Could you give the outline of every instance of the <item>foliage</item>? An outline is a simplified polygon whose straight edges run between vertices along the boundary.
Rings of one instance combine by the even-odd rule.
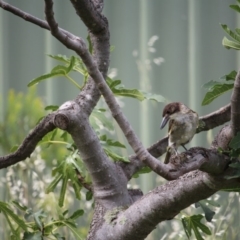
[[[212,102],[212,101],[226,92],[232,89],[234,85],[233,82],[235,79],[237,73],[234,69],[233,71],[226,75],[220,78],[220,81],[216,81],[212,80],[203,85],[204,88],[208,90],[202,102],[202,105],[207,105]]]
[[[190,238],[192,234],[192,229],[194,233],[197,240],[203,240],[202,233],[201,235],[200,230],[204,233],[208,235],[211,235],[211,232],[209,228],[205,225],[201,223],[201,219],[204,217],[201,215],[194,215],[187,217],[183,217],[182,219],[182,223],[184,227],[185,232],[188,238]]]
[[[8,222],[12,232],[11,239],[22,239],[21,237],[22,235],[20,229],[24,230],[23,235],[23,239],[34,240],[41,240],[45,237],[53,236],[57,239],[66,239],[60,235],[57,231],[60,228],[65,226],[72,232],[76,239],[82,239],[77,230],[76,218],[77,219],[84,214],[84,210],[80,209],[74,212],[71,216],[67,216],[68,214],[68,210],[63,212],[59,209],[58,214],[58,219],[50,218],[45,213],[41,208],[39,211],[35,212],[30,208],[20,205],[16,200],[11,203],[12,206],[4,202],[0,202],[0,210],[4,215]],[[11,207],[15,206],[20,212],[23,212],[25,221],[15,214],[12,208]],[[12,221],[9,221],[11,217]]]
[[[60,76],[65,77],[79,89],[81,90],[83,88],[87,81],[88,77],[89,76],[86,68],[81,59],[75,56],[68,57],[63,55],[47,55],[50,57],[54,59],[63,63],[65,64],[63,65],[58,65],[53,68],[50,73],[45,74],[38,77],[32,80],[28,85],[28,87],[34,86],[35,85],[43,81],[54,77],[58,77]],[[137,89],[128,89],[124,87],[125,86],[121,84],[121,80],[114,80],[109,77],[107,77],[107,83],[109,87],[112,91],[114,95],[118,96],[129,97],[134,98],[141,101],[146,99],[149,100],[154,100],[158,102],[164,102],[165,100],[166,99],[162,96],[157,94],[148,93],[141,91]],[[84,78],[82,85],[80,85],[72,78],[69,75],[72,71],[80,73]]]
[[[234,82],[237,73],[234,69],[231,73],[220,78],[221,80],[220,82],[214,81],[212,80],[202,86],[208,90],[203,100],[202,105],[206,105],[210,103],[215,99],[224,93],[232,89],[234,85],[232,81],[233,80]],[[235,32],[230,29],[226,24],[221,24],[222,29],[234,40],[229,40],[228,38],[224,37],[222,41],[223,46],[227,48],[227,49],[231,49],[240,50],[240,29],[238,28],[235,29]],[[230,9],[231,8],[239,13],[240,13],[240,5],[239,7],[240,1],[238,0],[237,1],[238,5],[230,5]]]
[[[22,93],[17,93],[13,90],[10,90],[8,94],[6,110],[4,116],[3,122],[0,122],[0,143],[1,147],[4,152],[9,152],[14,145],[18,145],[35,125],[38,119],[44,115],[43,104],[42,100],[38,97],[36,97],[36,88],[33,88],[28,91],[26,95]]]

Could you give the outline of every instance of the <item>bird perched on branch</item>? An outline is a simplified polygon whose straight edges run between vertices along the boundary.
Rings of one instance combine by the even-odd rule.
[[[163,111],[162,117],[163,117],[160,127],[160,129],[164,128],[164,127],[169,121],[168,136],[168,145],[167,152],[164,163],[168,163],[172,152],[174,151],[176,155],[178,154],[177,150],[180,145],[186,150],[187,150],[184,145],[188,143],[193,137],[195,133],[198,126],[198,114],[192,110],[190,109],[182,103],[178,102],[173,102],[167,105],[166,105]]]

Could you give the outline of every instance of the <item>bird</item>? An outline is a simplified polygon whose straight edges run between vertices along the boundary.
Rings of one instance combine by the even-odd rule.
[[[161,128],[162,130],[169,121],[168,132],[168,142],[167,153],[164,162],[165,164],[169,163],[169,160],[172,153],[174,151],[177,156],[178,154],[177,150],[180,145],[186,150],[185,144],[186,144],[191,141],[195,133],[198,126],[199,122],[198,114],[194,111],[187,107],[187,106],[180,102],[173,102],[166,105],[163,110],[162,116],[162,120],[160,126],[160,130]]]

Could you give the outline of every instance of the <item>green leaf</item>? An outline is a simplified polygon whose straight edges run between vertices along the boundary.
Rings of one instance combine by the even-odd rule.
[[[240,148],[240,132],[238,132],[236,136],[232,138],[229,144],[229,145],[231,148],[236,150]]]
[[[235,10],[240,13],[240,7],[237,5],[230,5],[229,7]]]
[[[23,238],[25,240],[42,240],[43,238],[42,233],[40,232],[25,232]]]
[[[20,208],[20,210],[25,212],[27,209],[27,207],[25,206],[20,205],[17,201],[12,201],[13,206],[14,204],[19,210]]]
[[[148,173],[152,171],[149,167],[144,167],[142,168],[133,175],[133,178],[138,178],[140,174],[143,174]]]
[[[76,239],[82,240],[80,239],[82,239],[77,230],[76,226],[77,225],[70,221],[63,221],[63,224],[70,229],[73,234],[74,234],[75,238]]]
[[[67,74],[71,71],[72,71],[75,65],[76,58],[73,56],[72,55],[70,61],[69,65],[66,70],[67,70],[66,73]]]
[[[49,105],[45,107],[44,110],[50,110],[54,111],[58,110],[59,106],[55,105]]]
[[[215,83],[217,84],[214,84],[206,94],[203,100],[202,105],[206,105],[210,103],[215,99],[221,95],[229,90],[231,90],[233,88],[234,84],[219,83]]]
[[[12,153],[16,151],[18,149],[19,145],[14,145],[10,150],[11,154]]]
[[[62,182],[62,186],[60,192],[60,196],[58,201],[58,205],[61,207],[63,207],[64,203],[65,196],[67,187],[68,179],[69,178],[63,178]]]
[[[232,48],[238,50],[240,50],[240,43],[236,42],[237,41],[232,41],[228,39],[225,37],[224,37],[222,41],[222,45],[228,49]]]
[[[114,95],[128,97],[135,98],[139,100],[139,101],[143,101],[145,98],[143,94],[137,89],[129,89],[121,88],[119,89],[114,89],[113,91]]]
[[[153,100],[159,102],[165,102],[166,100],[163,96],[156,94],[148,93],[141,91],[137,89],[128,89],[124,87],[121,83],[121,80],[114,80],[109,77],[107,77],[106,81],[109,87],[112,91],[114,95],[119,96],[129,97],[137,99],[140,101],[147,100]]]
[[[107,135],[101,135],[100,138],[101,143],[103,144],[105,143],[107,145],[116,147],[125,148],[126,148],[126,146],[118,141],[117,141],[107,138]]]
[[[234,69],[233,71],[232,71],[228,74],[221,77],[220,79],[228,81],[231,80],[235,80],[237,73]]]
[[[69,217],[69,219],[74,220],[75,220],[84,214],[84,210],[80,209],[76,211]]]
[[[92,112],[91,116],[90,114],[90,122],[94,129],[100,129],[104,128],[106,130],[110,131],[114,131],[114,129],[113,122],[111,118],[106,117],[105,112],[100,109],[94,109]]]
[[[93,195],[94,194],[90,191],[87,191],[86,194],[86,200],[88,201],[92,199]]]
[[[213,217],[215,214],[215,212],[210,209],[205,203],[204,201],[200,201],[196,203],[195,204],[196,209],[197,207],[201,207],[204,212],[205,216],[205,219],[209,222],[211,222]]]
[[[222,27],[227,34],[231,37],[238,43],[240,43],[240,36],[232,31],[233,30],[229,29],[227,25],[223,24],[221,24]]]
[[[56,72],[52,72],[48,74],[45,74],[32,80],[33,81],[29,82],[27,86],[30,87],[35,85],[38,84],[38,83],[50,78],[64,75],[62,74],[60,74]]]
[[[82,74],[82,75],[86,75],[87,73],[86,67],[85,66],[80,58],[76,57],[74,57],[75,59],[74,64],[72,69],[75,71],[76,71]],[[64,55],[55,55],[57,56],[51,55],[47,55],[50,57],[54,59],[65,63],[67,67],[68,66],[69,66],[70,61],[71,63],[71,58],[69,58]]]
[[[65,237],[63,237],[58,233],[54,233],[53,236],[58,240],[65,240]]]
[[[64,55],[59,55],[61,54],[56,55],[52,55],[48,54],[50,55],[46,55],[54,59],[65,63],[69,63],[70,59]]]
[[[87,37],[88,45],[89,46],[88,49],[91,55],[93,52],[93,47],[90,37],[89,33]]]
[[[62,137],[63,141],[67,142],[68,140],[68,132],[67,131],[63,131],[63,132],[60,137],[61,139]]]
[[[53,192],[57,185],[59,183],[63,176],[63,174],[59,173],[58,173],[53,180],[46,189],[45,192],[47,194],[51,192]]]
[[[24,221],[20,218],[10,209],[8,204],[0,201],[0,212],[2,212],[5,216],[6,217],[8,218],[9,217],[20,227],[24,230],[27,231],[27,227]]]
[[[112,151],[111,150],[110,148],[104,147],[103,148],[106,154],[110,157],[115,161],[120,161],[128,163],[130,162],[128,158],[127,157],[123,157],[119,155]]]
[[[54,67],[51,71],[51,73],[55,73],[59,75],[60,77],[61,75],[64,76],[68,73],[68,68],[66,66],[60,65],[58,65]]]
[[[44,210],[39,210],[39,211],[33,214],[32,215],[37,226],[40,231],[43,231],[43,228],[44,226],[42,222],[42,219],[46,217],[46,216],[43,211]]]
[[[200,230],[206,234],[209,235],[211,235],[211,232],[209,228],[205,225],[201,223],[201,219],[204,217],[201,215],[195,215],[188,217],[184,217],[181,219],[182,221],[183,226],[186,234],[188,238],[192,235],[192,229],[194,233],[197,240],[204,240],[201,233],[198,231]]]
[[[141,92],[144,96],[146,100],[153,100],[157,102],[166,102],[166,97],[165,99],[162,95],[151,93],[149,93],[141,91]]]

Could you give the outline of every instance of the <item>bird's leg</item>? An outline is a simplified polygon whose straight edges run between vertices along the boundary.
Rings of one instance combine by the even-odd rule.
[[[175,145],[173,144],[167,147],[167,151],[164,162],[165,164],[169,163],[169,159],[170,159],[172,153],[175,152],[175,155],[178,156],[178,152]]]
[[[181,146],[186,150],[184,151],[188,151],[189,150],[185,147],[186,146],[182,144]]]

